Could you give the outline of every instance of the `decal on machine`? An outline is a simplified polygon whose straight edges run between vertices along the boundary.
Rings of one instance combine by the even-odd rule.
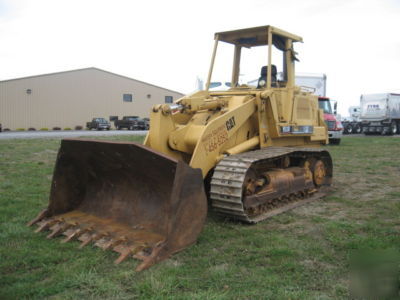
[[[228,133],[225,125],[222,125],[217,128],[213,130],[208,134],[203,137],[201,141],[203,145],[206,152],[207,153],[215,151],[217,149],[225,143],[228,139]]]
[[[236,124],[235,123],[235,119],[233,115],[232,117],[227,120],[226,123],[226,128],[228,131],[234,128]]]

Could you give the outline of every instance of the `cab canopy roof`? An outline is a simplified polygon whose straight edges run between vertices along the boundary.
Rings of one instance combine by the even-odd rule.
[[[290,39],[294,42],[301,42],[303,41],[301,37],[287,32],[272,26],[269,25],[265,26],[229,31],[215,33],[215,39],[232,44],[244,47],[250,47],[268,45],[268,33],[270,29],[273,41],[272,42],[275,46],[279,44],[283,46],[285,44],[285,40]]]

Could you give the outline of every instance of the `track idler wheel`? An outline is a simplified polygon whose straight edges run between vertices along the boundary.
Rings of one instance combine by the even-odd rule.
[[[327,170],[326,169],[325,164],[322,160],[313,158],[308,158],[310,159],[306,159],[303,163],[302,166],[305,170],[307,178],[312,179],[316,187],[319,187],[325,183],[327,174]]]
[[[320,160],[316,160],[312,167],[312,171],[314,184],[318,187],[322,185],[324,183],[326,175],[326,171],[324,162]]]

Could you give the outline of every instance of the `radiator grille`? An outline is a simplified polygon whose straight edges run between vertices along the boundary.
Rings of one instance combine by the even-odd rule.
[[[336,121],[326,121],[327,127],[328,125],[328,130],[330,130],[335,129]]]

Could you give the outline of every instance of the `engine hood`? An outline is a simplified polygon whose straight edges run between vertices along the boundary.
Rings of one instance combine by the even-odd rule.
[[[330,114],[324,113],[324,120],[327,121],[336,121],[336,116],[334,114]]]

